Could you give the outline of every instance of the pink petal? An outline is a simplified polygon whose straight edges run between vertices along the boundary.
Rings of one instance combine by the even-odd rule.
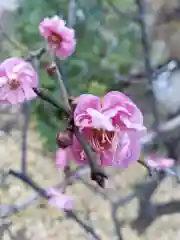
[[[6,83],[7,85],[8,80],[9,79],[5,76],[1,77],[0,78],[0,87],[3,87]]]
[[[158,162],[155,161],[151,159],[148,159],[147,162],[148,166],[150,166],[152,168],[157,168],[159,166]]]
[[[101,167],[108,166],[112,166],[113,164],[113,154],[111,149],[109,149],[109,150],[101,152],[100,157],[100,158],[101,164],[100,162]]]
[[[7,98],[7,92],[9,89],[7,91],[7,87],[4,87],[0,88],[0,100],[1,100],[5,101]]]
[[[72,156],[71,150],[70,146],[69,148],[62,149],[58,149],[58,151],[56,153],[56,167],[59,168],[65,168],[70,160]]]
[[[17,91],[17,98],[19,103],[23,103],[25,98],[23,89],[19,88]]]
[[[175,160],[173,159],[168,158],[164,158],[160,160],[160,167],[165,168],[171,167],[175,164]]]
[[[116,116],[118,113],[118,112],[122,114],[123,113],[124,115],[129,117],[131,122],[141,124],[142,126],[143,122],[143,117],[140,110],[137,107],[132,101],[132,100],[122,93],[117,91],[113,91],[108,93],[104,96],[102,106],[104,114],[112,114],[112,116]],[[118,121],[121,120],[117,118],[116,120]],[[114,113],[109,113],[112,111]]]
[[[76,137],[74,135],[73,140],[72,150],[73,160],[74,162],[80,165],[84,165],[88,164],[88,161],[86,155],[83,150]]]
[[[55,16],[51,18],[46,18],[41,22],[39,27],[40,33],[40,34],[46,38],[51,34],[53,33],[51,32],[59,33],[64,28],[65,22],[66,21],[64,21],[57,16]]]
[[[51,196],[48,202],[49,204],[59,209],[64,209],[71,210],[73,207],[73,201],[71,197],[65,195],[58,191],[54,189],[51,189],[46,192],[50,195],[51,195]]]
[[[140,158],[141,148],[140,142],[133,133],[128,133],[130,134],[125,133],[121,138],[117,148],[115,152],[113,162],[113,166],[116,167],[127,168],[129,165],[130,164],[136,161]]]
[[[23,84],[23,88],[24,94],[26,100],[31,100],[36,97],[38,96],[36,94],[31,87],[27,84]]]
[[[103,111],[108,111],[106,110],[111,109],[115,106],[122,104],[121,106],[124,107],[123,104],[129,102],[131,102],[131,100],[124,94],[120,92],[116,91],[112,91],[108,93],[103,97],[102,106]]]
[[[10,90],[7,95],[7,99],[9,102],[9,103],[13,104],[17,104],[18,102],[17,91],[15,90]]]
[[[100,129],[104,129],[108,131],[113,131],[114,129],[114,127],[113,127],[111,119],[110,119],[102,114],[96,110],[91,108],[88,108],[87,110],[87,114],[88,113],[90,117],[91,115],[92,123],[93,128]]]
[[[120,116],[120,119],[123,124],[124,124],[126,131],[132,131],[132,130],[136,132],[136,133],[139,137],[140,138],[144,137],[147,133],[147,130],[145,126],[141,124],[132,122],[132,120],[131,122],[132,118],[128,118],[127,116],[122,116],[124,115]],[[122,128],[123,130],[123,127]]]
[[[164,157],[157,154],[150,154],[147,158],[146,160],[148,165],[153,168],[167,168],[171,167],[175,164],[175,160],[173,159]]]
[[[72,39],[74,39],[75,35],[74,29],[69,29],[71,28],[64,27],[62,33],[61,31],[61,35],[65,41],[70,41],[71,43]]]
[[[58,48],[56,48],[55,53],[56,51],[56,56],[63,57],[67,57],[71,55],[73,54],[71,53],[73,53],[75,49],[75,45],[74,43],[70,43],[62,42],[60,47]]]
[[[74,120],[76,125],[79,126],[84,127],[88,127],[92,125],[92,123],[91,118],[87,112],[87,109],[90,108],[94,109],[98,111],[100,110],[100,102],[99,97],[89,94],[84,94],[82,95],[76,99],[77,105],[74,112]]]

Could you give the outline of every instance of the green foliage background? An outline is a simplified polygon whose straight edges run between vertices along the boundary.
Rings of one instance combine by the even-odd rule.
[[[117,14],[113,9],[108,0],[75,0],[76,6],[74,27],[76,31],[77,45],[76,51],[73,56],[65,60],[63,64],[63,72],[68,80],[67,84],[71,94],[76,95],[87,92],[93,93],[98,95],[102,95],[109,89],[115,89],[120,90],[121,85],[115,82],[115,73],[126,74],[133,65],[139,59],[140,53],[139,30],[137,24]],[[57,14],[67,20],[68,14],[69,0],[22,0],[15,17],[15,28],[16,32],[15,36],[21,44],[29,49],[34,50],[40,47],[44,42],[39,33],[39,22],[45,17]],[[56,147],[55,144],[55,138],[56,132],[64,127],[65,123],[59,121],[58,117],[54,115],[53,110],[48,105],[44,104],[38,100],[33,102],[33,110],[37,119],[37,128],[45,141],[45,146],[47,150],[54,151]],[[40,78],[40,83],[46,88],[50,90],[52,94],[58,98],[58,88],[55,81],[49,78],[44,69],[45,64],[49,62],[49,58],[45,57],[41,61]],[[114,0],[113,2],[122,12],[135,12],[135,6],[132,0]]]

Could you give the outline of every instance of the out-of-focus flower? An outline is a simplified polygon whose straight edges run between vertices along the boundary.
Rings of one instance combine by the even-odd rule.
[[[146,161],[149,167],[156,169],[163,169],[170,168],[174,165],[175,161],[174,159],[168,158],[155,154],[150,154],[146,159]]]
[[[146,129],[143,124],[143,117],[140,111],[134,103],[125,95],[116,91],[107,93],[101,100],[99,97],[93,95],[87,94],[82,95],[73,102],[77,104],[74,113],[74,124],[79,127],[80,131],[87,140],[96,154],[100,165],[103,166],[110,166],[126,168],[129,164],[138,160],[140,156],[141,149],[140,140],[146,133]],[[63,150],[59,150],[63,156],[59,162],[66,164],[69,158],[80,164],[87,164],[88,161],[84,152],[75,136],[73,136],[73,142],[71,146]]]
[[[47,193],[50,197],[48,201],[49,204],[57,208],[58,209],[62,209],[71,210],[73,207],[73,201],[71,197],[67,196],[59,191],[60,190],[57,190],[53,188],[52,188],[48,190]]]
[[[65,21],[58,17],[59,16],[55,16],[51,18],[46,18],[41,22],[39,27],[41,35],[46,39],[50,48],[55,50],[56,56],[63,57],[71,56],[75,49],[76,43],[74,30],[65,26]]]
[[[38,77],[36,72],[30,63],[27,62],[22,59],[16,58],[9,58],[0,64],[0,103],[3,103],[8,104],[6,103],[15,104],[22,103],[27,100],[31,100],[37,96],[33,90],[33,88],[38,86]]]

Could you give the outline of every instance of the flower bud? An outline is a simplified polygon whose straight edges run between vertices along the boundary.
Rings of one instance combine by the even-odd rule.
[[[49,65],[48,64],[45,68],[45,70],[48,74],[50,76],[54,76],[56,71],[56,66],[53,64]]]
[[[56,138],[56,144],[57,144],[59,148],[65,148],[71,145],[72,143],[72,137],[73,135],[71,131],[67,130],[65,130],[65,131],[57,133]]]

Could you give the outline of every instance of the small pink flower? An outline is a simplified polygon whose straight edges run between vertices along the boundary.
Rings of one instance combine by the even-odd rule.
[[[137,107],[128,97],[121,93],[116,91],[107,93],[101,100],[99,97],[93,95],[87,94],[82,95],[75,100],[77,105],[74,112],[74,121],[76,126],[78,126],[81,132],[85,137],[98,157],[99,164],[102,166],[113,166],[125,168],[131,163],[137,161],[140,156],[141,147],[140,142],[140,138],[146,134],[146,129],[143,124],[143,117],[140,111]],[[72,146],[65,149],[57,151],[64,157],[59,158],[58,165],[60,167],[67,164],[68,160],[72,160],[79,164],[87,164],[88,161],[84,152],[74,135]]]
[[[1,63],[0,68],[0,103],[3,103],[8,104],[6,103],[15,104],[22,103],[26,100],[31,100],[36,97],[36,95],[33,90],[32,87],[37,87],[38,83],[38,78],[37,74],[33,68],[30,63],[27,62],[22,59],[16,58],[10,58]]]
[[[46,39],[50,48],[55,50],[56,54],[56,56],[63,57],[72,55],[75,49],[76,43],[74,30],[65,26],[65,21],[58,17],[59,16],[55,16],[51,18],[46,18],[41,22],[39,27],[41,35]]]
[[[67,196],[59,191],[53,188],[47,191],[47,193],[50,197],[49,201],[47,202],[51,205],[57,208],[58,209],[62,209],[71,210],[73,207],[73,201],[71,197]]]
[[[157,154],[150,154],[146,159],[146,161],[149,167],[159,169],[163,169],[172,167],[175,163],[175,160],[173,159],[164,157]]]

